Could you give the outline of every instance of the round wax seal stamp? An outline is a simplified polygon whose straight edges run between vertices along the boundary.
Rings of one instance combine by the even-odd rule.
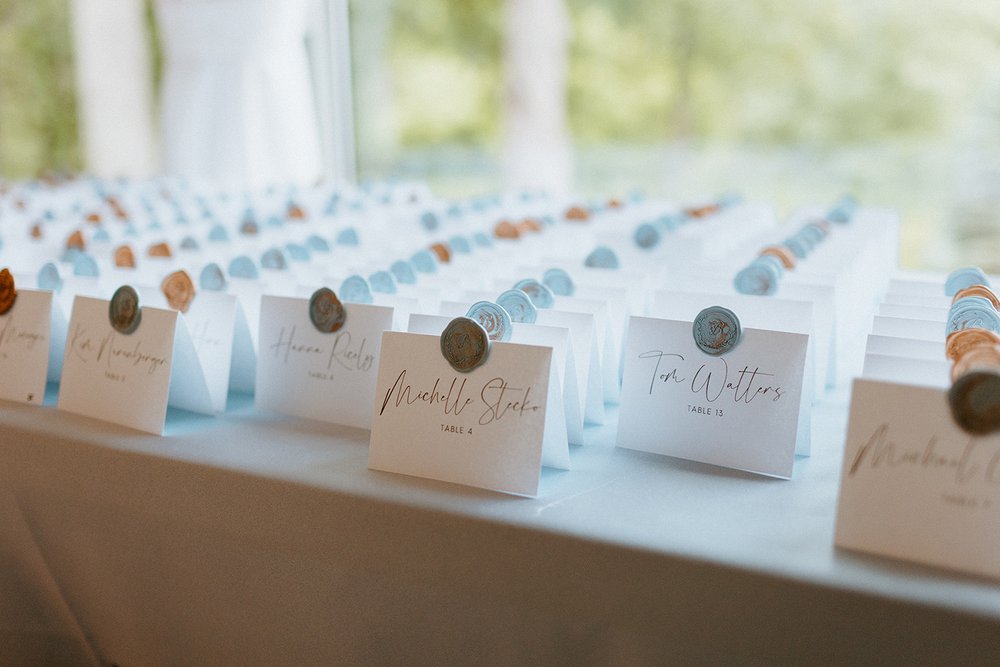
[[[309,307],[310,320],[319,332],[326,333],[332,333],[341,329],[346,320],[346,313],[342,303],[331,289],[325,287],[316,290],[310,298]]]
[[[989,286],[989,282],[984,272],[979,267],[963,267],[956,270],[949,274],[945,282],[945,294],[948,296],[953,296],[959,291],[973,285],[984,285]]]
[[[1000,430],[1000,368],[973,370],[959,377],[951,387],[948,393],[948,399],[955,422],[967,432],[976,435],[984,435]]]
[[[1000,345],[1000,334],[981,328],[969,328],[949,333],[946,339],[946,357],[954,363],[968,351],[980,345]]]
[[[339,232],[335,240],[336,245],[340,245],[359,246],[359,238],[356,228],[350,227]]]
[[[1000,310],[1000,300],[990,287],[982,284],[976,284],[962,289],[956,292],[953,298],[952,305],[963,298],[971,296],[976,296],[987,299],[997,310]]]
[[[542,283],[534,279],[525,279],[520,281],[513,286],[513,290],[520,290],[526,294],[537,308],[552,308],[554,305],[554,295],[552,291]]]
[[[63,282],[55,263],[48,262],[41,267],[38,273],[37,282],[39,289],[50,290],[57,293],[61,291]]]
[[[713,306],[704,309],[696,317],[693,324],[693,334],[694,340],[699,349],[708,354],[715,356],[722,355],[734,348],[738,343],[742,334],[739,318],[730,310],[720,306]]]
[[[390,270],[398,283],[403,284],[416,284],[416,275],[413,265],[409,262],[402,260],[398,260],[391,265]]]
[[[793,255],[786,247],[777,245],[772,245],[764,248],[760,251],[760,256],[768,256],[775,257],[781,263],[782,267],[789,270],[794,268],[796,263]]]
[[[507,311],[513,322],[531,324],[535,323],[537,316],[537,309],[531,298],[523,291],[519,289],[513,289],[503,292],[497,299],[497,304]]]
[[[575,286],[570,276],[565,270],[557,268],[553,268],[547,270],[543,275],[543,284],[549,288],[555,295],[566,296],[572,296],[575,291]]]
[[[506,342],[510,340],[512,328],[512,321],[508,312],[498,304],[487,301],[480,301],[473,304],[465,316],[476,321],[485,329],[490,340],[496,342]]]
[[[341,284],[339,292],[342,299],[346,302],[365,304],[372,304],[374,300],[368,281],[359,275],[355,274],[348,277]]]
[[[973,296],[964,298],[954,303],[950,310],[947,323],[946,334],[970,328],[981,328],[1000,333],[1000,317],[990,301],[982,297]]]
[[[495,237],[503,239],[517,239],[520,235],[519,229],[511,222],[507,220],[502,220],[495,225],[493,232]]]
[[[648,249],[658,244],[660,240],[660,234],[656,227],[649,223],[643,223],[636,228],[633,237],[637,246],[644,249]]]
[[[490,347],[490,338],[484,327],[477,321],[468,317],[458,317],[449,322],[442,334],[440,340],[440,347],[443,356],[456,371],[463,372],[470,372],[482,364],[487,358]]]
[[[4,314],[10,310],[16,300],[17,294],[14,278],[9,269],[5,268],[0,271],[0,315]]]
[[[226,288],[226,280],[221,268],[214,262],[205,266],[200,273],[199,281],[199,285],[201,289],[209,291],[224,291]]]
[[[423,273],[433,273],[436,271],[437,263],[432,253],[428,250],[420,250],[411,257],[411,262],[417,271]]]
[[[166,276],[161,284],[161,290],[166,298],[170,308],[177,310],[183,313],[187,312],[195,295],[195,287],[192,280],[185,270],[178,270]]]
[[[368,281],[373,292],[389,294],[395,294],[397,290],[394,278],[390,272],[383,270],[374,272],[370,275]]]
[[[734,280],[734,286],[737,292],[743,294],[766,296],[772,295],[777,292],[780,275],[776,267],[766,262],[754,261],[735,275]]]
[[[138,294],[135,289],[127,285],[123,285],[116,290],[109,303],[109,321],[114,330],[125,335],[130,335],[138,328],[141,318],[141,311]]]
[[[173,254],[168,243],[162,242],[151,245],[146,252],[151,257],[172,257]]]
[[[135,268],[136,262],[134,253],[131,247],[127,245],[122,245],[117,248],[114,253],[114,262],[116,267],[125,268]]]
[[[232,259],[228,267],[228,272],[231,277],[247,279],[256,279],[260,276],[256,265],[250,257],[242,255]]]
[[[94,258],[88,254],[84,253],[79,253],[73,260],[73,271],[75,276],[84,277],[99,277],[99,268]]]
[[[619,263],[616,255],[613,250],[605,246],[599,246],[588,255],[584,262],[585,266],[593,268],[615,269],[619,268]]]
[[[436,256],[441,263],[449,263],[451,259],[451,251],[447,245],[439,242],[430,246],[430,249]]]

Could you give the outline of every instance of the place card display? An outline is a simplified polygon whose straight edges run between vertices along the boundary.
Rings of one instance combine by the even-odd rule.
[[[493,343],[486,362],[468,373],[456,372],[442,356],[440,336],[387,332],[383,336],[369,452],[369,468],[467,485],[520,495],[537,495],[545,435],[557,428],[546,406],[560,399],[551,380],[555,372],[551,348],[514,344]]]
[[[346,319],[342,328],[332,333],[321,333],[310,321],[309,299],[269,296],[261,299],[260,346],[257,362],[256,405],[260,409],[360,428],[370,428],[382,333],[392,329],[393,308],[350,303],[344,304]]]
[[[945,390],[858,379],[854,382],[838,501],[835,542],[840,547],[927,564],[1000,579],[1000,435],[970,436],[953,422]]]
[[[49,291],[22,289],[18,290],[16,299],[8,311],[0,316],[0,398],[37,405],[43,404],[50,357],[52,308],[53,294]]]
[[[58,405],[59,409],[159,435],[163,432],[170,385],[175,333],[178,316],[176,311],[142,307],[139,328],[129,336],[117,332],[109,322],[109,301],[79,295],[74,302],[67,335]]]
[[[802,400],[808,335],[745,328],[737,346],[720,357],[703,353],[694,342],[691,322],[632,317],[629,324],[617,442],[619,446],[785,478],[791,477],[797,442],[810,436],[802,413],[810,407]]]

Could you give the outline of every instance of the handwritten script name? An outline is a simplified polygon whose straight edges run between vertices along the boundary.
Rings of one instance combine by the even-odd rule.
[[[702,363],[686,362],[684,355],[663,352],[659,350],[651,350],[637,355],[641,359],[652,361],[649,388],[650,396],[658,386],[686,385],[691,393],[704,397],[710,403],[727,397],[736,403],[749,404],[759,398],[777,402],[787,393],[781,386],[770,384],[775,375],[748,364],[733,372],[723,356]]]
[[[144,367],[148,375],[152,375],[167,364],[167,358],[145,351],[142,339],[120,336],[113,331],[95,339],[89,334],[87,328],[76,324],[70,337],[70,350],[75,357],[84,363],[94,362],[106,364],[107,370],[113,370],[119,366]]]
[[[396,407],[418,405],[441,409],[445,415],[458,416],[477,400],[466,394],[468,379],[452,378],[445,391],[441,378],[437,378],[429,388],[417,388],[407,382],[405,368],[386,392],[380,407],[379,416],[383,415],[388,407]],[[534,404],[531,399],[532,387],[522,388],[511,387],[504,377],[496,377],[487,381],[481,388],[478,395],[478,400],[485,407],[478,418],[478,423],[483,426],[511,417],[520,417],[540,410],[541,406]]]
[[[297,326],[292,326],[289,330],[282,327],[276,342],[269,345],[268,349],[286,365],[292,357],[301,357],[314,358],[324,362],[327,370],[341,368],[350,371],[371,372],[375,359],[374,355],[367,351],[367,337],[362,337],[359,343],[355,344],[351,332],[342,330],[332,340],[331,345],[296,342]]]

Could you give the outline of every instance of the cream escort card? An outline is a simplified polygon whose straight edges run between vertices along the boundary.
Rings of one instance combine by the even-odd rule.
[[[9,309],[0,316],[0,398],[38,405],[43,403],[50,359],[51,324],[53,309],[53,292],[21,288]]]
[[[67,335],[58,405],[59,409],[141,430],[153,434],[163,434],[170,384],[176,326],[178,315],[176,311],[142,307],[137,329],[127,335],[117,331],[109,320],[109,301],[79,295],[74,302]]]
[[[617,442],[618,446],[667,455],[784,478],[791,478],[797,442],[809,434],[801,427],[803,410],[809,409],[802,397],[808,335],[756,329],[744,329],[737,345],[720,356],[705,354],[695,342],[691,322],[632,317],[629,325]]]
[[[450,482],[530,497],[537,494],[545,435],[558,426],[547,408],[550,403],[560,401],[552,381],[555,371],[552,348],[506,343],[492,343],[485,362],[470,372],[456,372],[442,355],[440,336],[392,332],[383,333],[369,454],[369,468]]]
[[[854,382],[837,511],[835,544],[840,547],[928,564],[1000,579],[1000,435],[973,436],[960,429],[953,421],[945,391],[858,379]]]
[[[361,428],[370,428],[382,332],[393,328],[393,308],[351,303],[342,304],[345,317],[341,327],[330,333],[321,332],[311,321],[310,299],[271,296],[261,298],[259,345],[255,398],[258,409]]]

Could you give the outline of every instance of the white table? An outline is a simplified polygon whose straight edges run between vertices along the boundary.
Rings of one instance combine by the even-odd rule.
[[[572,448],[572,472],[544,470],[538,499],[519,498],[366,469],[368,432],[256,413],[246,397],[232,397],[229,412],[218,418],[171,412],[167,437],[156,438],[54,410],[0,402],[0,663],[234,664],[465,663],[662,664],[666,662],[784,662],[997,664],[1000,660],[1000,585],[947,572],[838,550],[831,544],[846,413],[843,393],[813,410],[814,456],[797,461],[793,481],[781,481],[614,448],[614,425],[588,428],[589,444]]]

